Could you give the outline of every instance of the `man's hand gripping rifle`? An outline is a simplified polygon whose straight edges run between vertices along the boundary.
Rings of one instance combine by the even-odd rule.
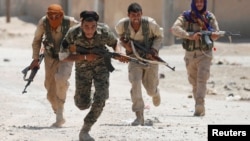
[[[118,53],[114,52],[110,52],[107,50],[102,48],[96,47],[88,49],[80,46],[71,46],[70,49],[71,52],[77,52],[81,54],[90,54],[90,53],[98,55],[104,57],[105,62],[108,68],[111,72],[114,70],[113,66],[111,65],[110,58],[113,58],[122,57],[126,60],[130,62],[133,62],[144,65],[148,65],[142,61],[132,57],[128,56]],[[105,45],[106,47],[108,46],[106,45]]]
[[[40,67],[35,67],[32,69],[29,67],[32,65],[30,65],[28,66],[22,70],[23,75],[24,73],[23,80],[28,82],[26,83],[28,84],[26,84],[24,89],[22,93],[23,94],[27,92],[26,90],[27,88],[33,80],[36,74]],[[40,51],[39,60],[38,59],[39,63],[38,61],[39,65],[40,65],[43,60],[44,56],[43,51]],[[30,70],[31,70],[31,72],[28,78],[26,78],[27,75]]]
[[[170,69],[174,71],[175,71],[175,67],[172,67],[168,65],[168,63],[158,56],[156,52],[152,50],[150,50],[144,47],[137,42],[132,40],[130,40],[126,38],[122,38],[120,39],[125,49],[129,52],[131,52],[131,50],[136,57],[137,58],[142,61],[146,63],[155,64],[160,64],[166,66]],[[149,57],[147,59],[142,57],[138,54],[137,49],[145,53],[147,57],[148,55]]]
[[[204,37],[205,42],[208,46],[212,46],[213,44],[211,40],[210,36],[212,36],[212,34],[218,35],[220,37],[225,37],[225,36],[229,38],[230,44],[232,41],[232,36],[240,36],[240,34],[235,34],[228,31],[219,31],[215,32],[209,31],[199,31],[200,34],[203,39]],[[188,32],[190,35],[197,33],[195,32]]]

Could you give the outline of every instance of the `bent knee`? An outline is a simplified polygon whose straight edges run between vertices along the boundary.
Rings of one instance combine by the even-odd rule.
[[[154,90],[156,89],[151,89],[147,90],[148,95],[150,96],[154,96],[159,94],[159,90],[158,89]]]
[[[77,107],[81,110],[84,110],[89,108],[91,104],[89,103],[84,104],[80,103],[75,103],[76,107]]]
[[[78,96],[76,96],[74,100],[76,107],[77,107],[81,110],[84,110],[89,108],[91,104],[91,99],[86,100],[88,99],[87,98],[83,99],[85,98],[81,98]]]

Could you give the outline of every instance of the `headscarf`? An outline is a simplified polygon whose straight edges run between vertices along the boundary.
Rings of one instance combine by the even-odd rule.
[[[204,5],[203,9],[199,11],[196,6],[196,0],[192,0],[191,5],[191,10],[187,11],[184,12],[183,15],[188,22],[197,23],[202,27],[202,30],[207,30],[212,31],[213,29],[209,23],[208,20],[209,12],[207,10],[207,0],[204,0]]]
[[[63,16],[64,16],[64,12],[61,6],[57,4],[51,4],[48,8],[47,13],[47,17],[49,21],[49,23],[52,29],[56,29],[62,22]],[[59,16],[59,17],[52,19],[51,20],[50,15],[52,15],[55,14]]]

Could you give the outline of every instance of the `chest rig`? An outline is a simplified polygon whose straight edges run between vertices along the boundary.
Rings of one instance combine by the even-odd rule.
[[[184,49],[188,51],[201,50],[211,50],[213,47],[213,40],[210,39],[210,35],[209,38],[211,42],[212,40],[212,44],[206,44],[205,38],[207,37],[203,35],[202,35],[199,41],[200,42],[193,41],[195,40],[183,39],[182,45]],[[185,23],[184,28],[185,28],[187,32],[193,33],[198,32],[202,32],[201,28],[201,26],[199,31],[198,29],[198,31],[194,29],[194,26],[200,26],[196,24],[198,23],[195,23],[191,22],[186,19],[185,18],[184,25]],[[209,24],[212,18],[211,14],[208,12],[205,17],[208,22]]]
[[[129,28],[128,29],[129,23],[129,19],[127,19],[124,23],[124,35],[123,35],[126,39],[131,40],[138,43],[142,46],[144,46],[147,50],[151,49],[153,42],[153,38],[154,40],[153,36],[152,38],[149,37],[150,33],[150,31],[148,17],[142,17],[141,21],[142,33],[143,37],[143,41],[137,41],[133,39],[130,38],[130,33],[131,35]],[[138,49],[137,50],[138,54],[142,57],[145,57],[146,55],[146,53]],[[127,53],[127,55],[131,55],[129,54]]]
[[[54,38],[52,38],[52,36],[51,27],[47,18],[43,21],[43,25],[45,30],[45,38],[43,42],[46,52],[49,56],[55,59],[58,59],[58,53],[60,48],[55,46],[57,45],[56,44]],[[67,32],[70,27],[70,20],[68,16],[64,16],[63,21],[62,19],[61,29],[62,37],[60,41],[61,44],[61,40],[62,42],[64,36],[65,36]]]

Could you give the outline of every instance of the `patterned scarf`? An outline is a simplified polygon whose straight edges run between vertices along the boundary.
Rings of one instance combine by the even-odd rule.
[[[191,10],[187,11],[184,12],[183,15],[188,22],[194,23],[198,23],[199,25],[202,29],[202,30],[206,30],[213,31],[213,29],[209,23],[208,21],[209,13],[207,10],[207,0],[204,0],[204,5],[203,9],[199,11],[196,7],[195,2],[196,4],[196,0],[192,0],[191,6]]]
[[[47,15],[47,19],[48,17],[49,23],[50,25],[53,30],[57,30],[56,29],[62,22],[63,17],[64,13],[64,12],[61,6],[57,4],[51,4],[48,8]],[[58,17],[53,19],[50,18],[50,15],[55,15],[53,14],[58,15]]]

